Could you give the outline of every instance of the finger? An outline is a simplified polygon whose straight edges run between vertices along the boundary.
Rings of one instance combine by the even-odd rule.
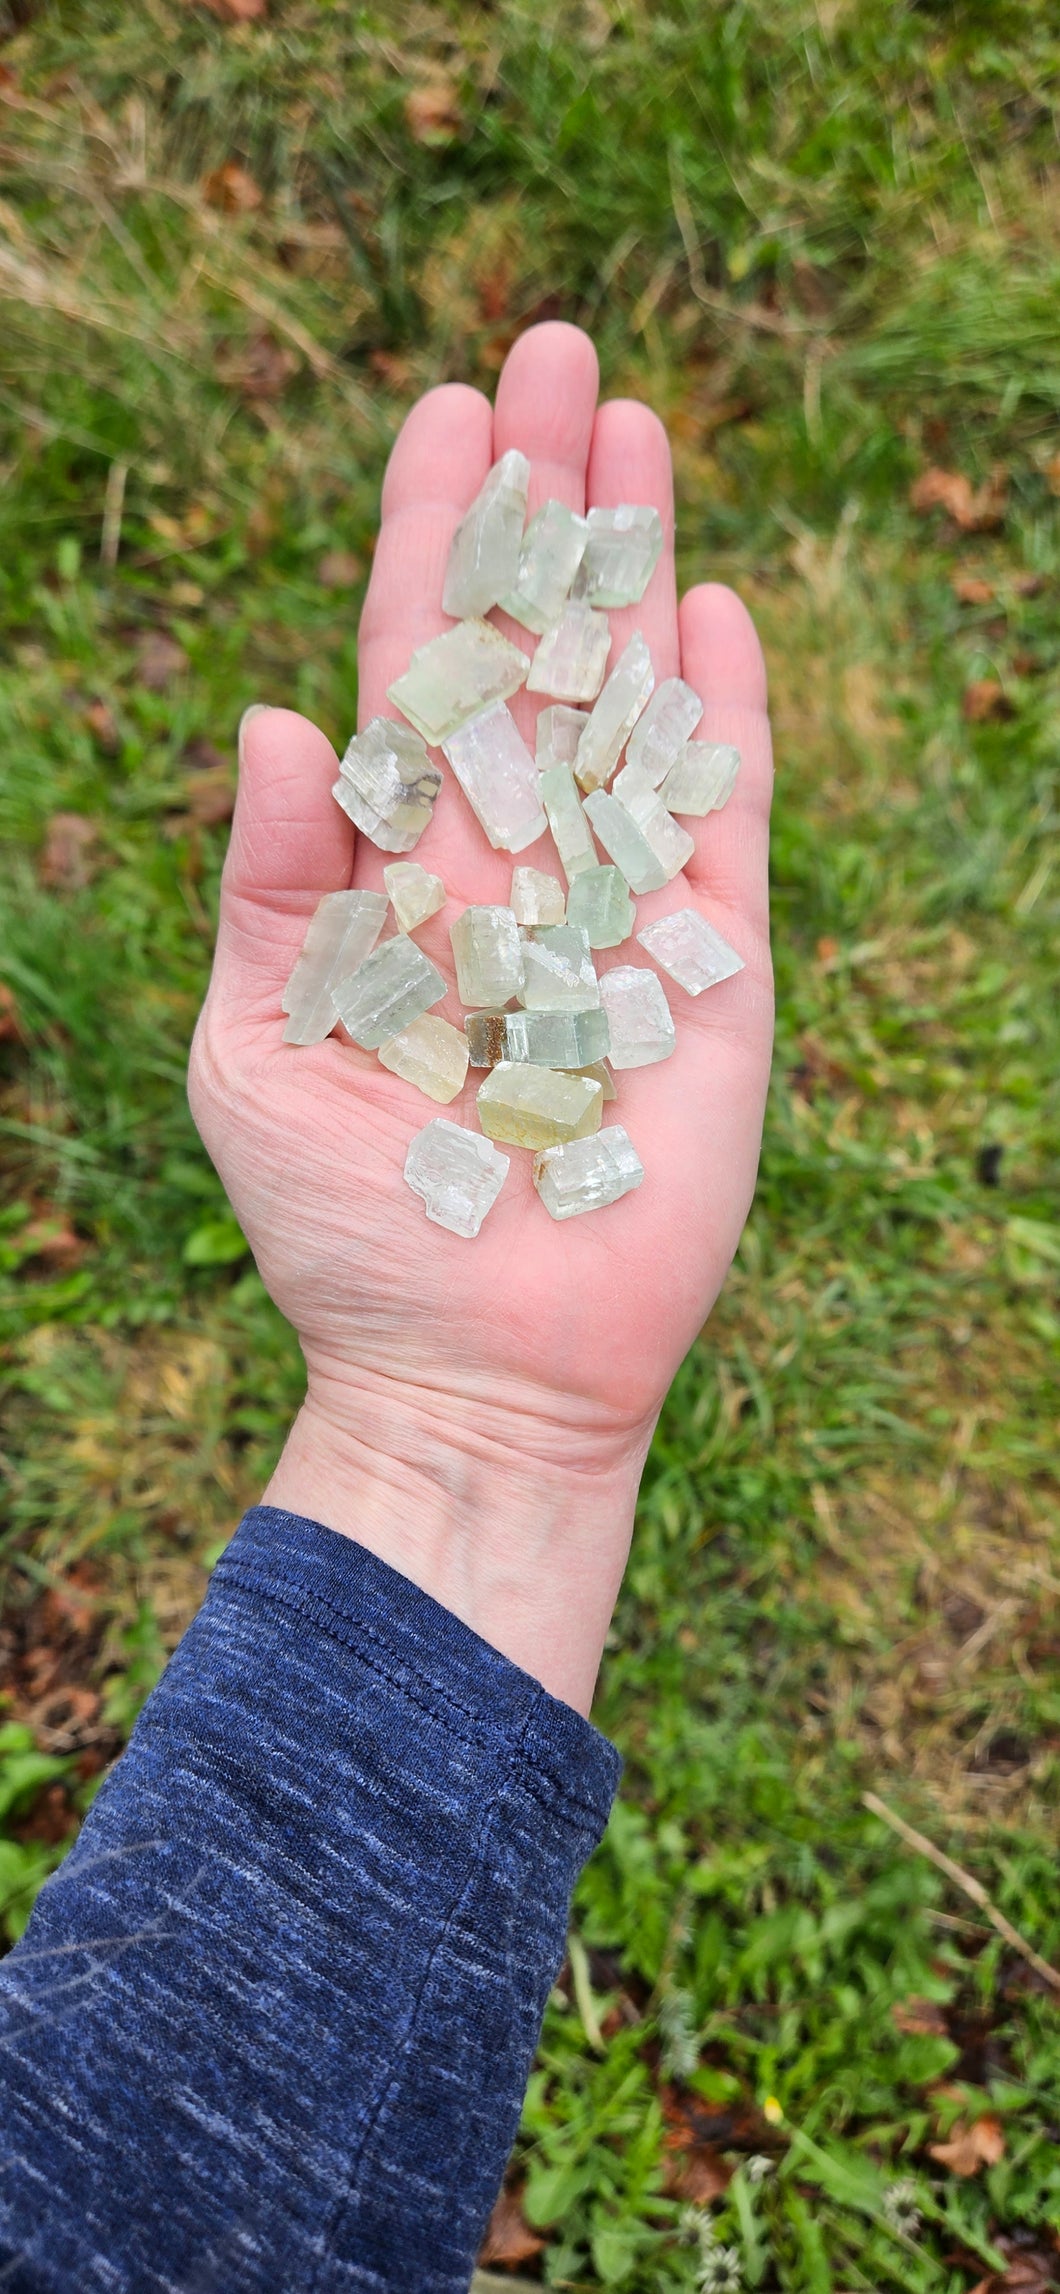
[[[496,459],[514,447],[527,456],[531,465],[528,511],[531,516],[549,499],[557,499],[580,514],[584,510],[587,466],[596,409],[599,372],[596,351],[589,337],[577,328],[562,322],[548,322],[529,329],[513,346],[499,378],[493,428],[493,452]]]
[[[591,507],[615,507],[623,503],[652,504],[662,517],[664,548],[641,602],[610,612],[612,635],[611,667],[636,629],[641,629],[650,649],[657,683],[680,673],[674,557],[674,519],[672,462],[666,431],[654,412],[635,400],[605,401],[597,415],[589,461],[586,498]]]
[[[307,922],[323,894],[350,885],[355,841],[354,827],[330,795],[338,767],[335,753],[325,735],[307,719],[283,708],[257,708],[247,713],[240,726],[238,791],[228,852],[222,876],[216,984],[245,994],[250,972],[255,992],[271,993],[286,980],[301,945]]]
[[[413,650],[451,625],[440,605],[452,533],[486,477],[492,457],[492,412],[483,395],[463,385],[445,385],[426,394],[409,413],[392,451],[382,490],[381,523],[360,629],[359,676],[359,725],[379,714],[397,715],[386,697],[387,686],[406,669]]]
[[[732,743],[742,759],[732,794],[719,812],[684,823],[696,837],[696,854],[685,871],[688,882],[704,895],[709,916],[726,935],[725,915],[734,923],[733,942],[745,958],[752,952],[739,937],[749,932],[757,945],[764,944],[768,933],[768,828],[773,778],[765,664],[752,618],[734,592],[721,584],[704,584],[692,590],[682,603],[680,614],[682,674],[704,700],[704,715],[694,737],[699,741]]]

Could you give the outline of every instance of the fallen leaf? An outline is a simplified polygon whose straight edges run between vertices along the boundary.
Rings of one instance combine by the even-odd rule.
[[[462,132],[463,124],[455,83],[441,74],[409,91],[404,107],[406,122],[413,139],[422,144],[435,145],[449,143]]]
[[[982,2166],[997,2163],[1005,2154],[1005,2141],[1000,2119],[988,2113],[970,2125],[955,2124],[948,2141],[928,2146],[930,2156],[958,2176],[967,2179],[977,2174]]]
[[[1051,491],[1056,495],[1060,495],[1060,454],[1052,457],[1045,467],[1045,475]]]
[[[511,280],[507,269],[501,267],[480,279],[478,283],[478,299],[483,318],[489,324],[495,324],[507,314],[509,308]]]
[[[163,693],[189,666],[188,657],[183,647],[165,631],[150,631],[141,638],[137,647],[137,673],[140,684],[149,692]]]
[[[543,2250],[546,2242],[532,2231],[526,2222],[519,2193],[511,2189],[502,2191],[493,2209],[478,2259],[480,2263],[514,2264],[532,2259]]]
[[[994,585],[983,577],[957,573],[952,578],[952,587],[955,595],[960,603],[971,605],[982,605],[992,602],[996,594]]]
[[[65,1752],[77,1750],[94,1730],[101,1711],[101,1696],[94,1690],[74,1684],[60,1684],[51,1690],[30,1709],[29,1718],[42,1751]]]
[[[48,888],[66,890],[82,889],[91,881],[94,870],[91,851],[98,834],[96,824],[75,812],[56,812],[48,822],[45,843],[39,866],[40,882]]]
[[[24,1040],[23,1031],[14,992],[6,983],[0,982],[0,1042],[19,1042]]]
[[[1003,470],[997,469],[982,487],[975,489],[964,474],[932,467],[920,475],[910,490],[910,507],[919,514],[926,514],[937,507],[943,509],[963,532],[992,531],[1003,523],[1007,497],[1007,480]]]
[[[379,348],[368,353],[368,364],[383,381],[396,390],[402,390],[407,386],[411,372],[410,360],[402,354]]]
[[[360,580],[364,570],[362,561],[353,553],[339,549],[327,552],[321,559],[317,568],[317,582],[325,589],[353,588]]]
[[[207,739],[197,739],[187,744],[181,753],[181,763],[186,769],[198,772],[213,771],[230,766],[230,759]]]
[[[999,681],[994,679],[979,679],[971,682],[965,690],[962,700],[962,714],[967,722],[978,723],[1003,720],[1014,715],[1014,705]]]
[[[826,936],[819,939],[816,944],[816,956],[821,963],[827,965],[833,963],[840,953],[840,943],[833,937]]]
[[[108,703],[99,698],[89,703],[84,711],[84,723],[99,747],[105,754],[114,755],[118,753],[121,744],[119,728],[113,712]]]
[[[948,2028],[944,2010],[938,2003],[922,1997],[912,1996],[892,2005],[892,2018],[897,2029],[905,2034],[948,2036]]]
[[[1026,572],[1016,576],[1013,582],[1013,590],[1018,597],[1033,598],[1041,594],[1048,586],[1047,577],[1042,573]]]
[[[219,379],[251,402],[266,402],[278,399],[300,366],[298,355],[287,345],[283,344],[266,328],[259,328],[246,340],[237,344],[223,344],[218,347],[215,363]]]
[[[231,766],[223,761],[216,765],[198,770],[188,784],[186,798],[188,818],[203,826],[214,826],[229,821],[232,817],[235,800],[235,775]]]
[[[267,13],[267,0],[202,0],[204,4],[213,15],[223,21],[236,24],[263,20]]]
[[[77,1264],[84,1255],[86,1244],[76,1232],[65,1214],[44,1214],[29,1221],[19,1234],[19,1247],[25,1258],[42,1260],[67,1269]]]
[[[666,2186],[668,2195],[694,2205],[708,2205],[725,2194],[736,2170],[716,2151],[699,2146],[685,2157],[676,2157],[668,2163]]]
[[[263,193],[250,172],[236,161],[229,161],[208,173],[203,182],[203,195],[208,204],[228,214],[245,214],[253,212],[263,204]]]
[[[1043,665],[1039,657],[1028,651],[1018,651],[1012,655],[1012,667],[1014,674],[1023,677],[1031,677],[1041,673]]]

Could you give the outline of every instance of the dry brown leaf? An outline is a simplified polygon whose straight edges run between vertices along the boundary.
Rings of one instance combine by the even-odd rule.
[[[462,132],[463,124],[455,82],[440,74],[409,92],[404,106],[406,122],[413,139],[421,144],[436,145],[451,142]]]
[[[5,983],[0,982],[0,1043],[24,1041],[23,1032],[14,991]]]
[[[163,693],[189,666],[188,657],[183,647],[165,631],[150,631],[140,639],[137,648],[137,673],[140,684],[149,692]]]
[[[1003,470],[997,468],[982,487],[975,489],[964,474],[933,467],[920,475],[910,490],[910,505],[914,512],[925,514],[936,508],[943,509],[963,532],[992,531],[1003,523],[1007,497],[1007,480]]]
[[[913,1996],[893,2004],[891,2012],[896,2028],[906,2034],[948,2036],[948,2029],[944,2010],[938,2003],[922,1997]]]
[[[480,2263],[498,2263],[508,2265],[530,2260],[543,2251],[546,2242],[532,2230],[526,2222],[519,2193],[513,2190],[503,2190],[495,2204],[478,2259]]]
[[[280,342],[267,328],[259,328],[244,342],[219,346],[215,360],[216,370],[221,381],[251,402],[265,402],[277,399],[299,368],[300,361],[296,352],[289,346]]]
[[[317,566],[317,582],[325,589],[341,589],[354,587],[360,580],[364,570],[362,561],[351,552],[339,549],[326,552]]]
[[[971,605],[982,605],[992,602],[996,594],[994,585],[983,577],[957,573],[952,578],[952,587],[955,595],[960,603]]]
[[[1051,458],[1045,466],[1045,475],[1051,491],[1056,495],[1060,495],[1060,453]]]
[[[206,739],[197,739],[187,744],[181,753],[181,764],[187,769],[197,772],[216,771],[229,768],[230,760],[216,745]]]
[[[666,2181],[667,2194],[693,2205],[708,2205],[725,2194],[735,2170],[719,2153],[705,2146],[697,2146],[689,2155],[675,2158],[669,2163]]]
[[[996,2163],[1005,2155],[1005,2141],[1000,2119],[988,2113],[970,2125],[956,2124],[947,2141],[929,2146],[929,2155],[956,2175],[966,2179],[976,2175],[982,2166]]]
[[[396,390],[405,390],[410,378],[411,366],[409,359],[401,354],[382,348],[369,351],[368,364],[384,383]]]
[[[1014,577],[1012,586],[1016,595],[1025,598],[1033,598],[1043,593],[1048,586],[1048,579],[1043,573],[1025,572]]]
[[[254,211],[262,205],[263,195],[259,186],[248,170],[235,161],[228,161],[208,174],[203,181],[203,195],[208,204],[228,214],[246,214]]]
[[[967,722],[978,723],[1003,720],[1014,715],[1014,705],[997,679],[981,679],[972,681],[965,690],[962,700],[962,714]]]
[[[188,784],[186,795],[188,817],[202,826],[214,826],[229,821],[232,817],[235,800],[235,777],[231,766],[223,761],[217,765],[198,770]]]
[[[43,1214],[30,1220],[20,1235],[20,1246],[27,1258],[40,1259],[62,1268],[69,1268],[77,1264],[84,1255],[86,1243],[76,1232],[66,1214]]]
[[[48,822],[45,843],[39,866],[40,882],[48,888],[65,890],[83,889],[91,880],[94,873],[92,850],[98,835],[96,824],[75,812],[56,812]]]
[[[84,711],[84,723],[101,750],[108,755],[116,755],[120,747],[120,734],[116,718],[108,703],[99,698],[89,703]]]
[[[229,23],[238,24],[263,20],[267,13],[267,0],[203,0],[203,4],[216,18]]]

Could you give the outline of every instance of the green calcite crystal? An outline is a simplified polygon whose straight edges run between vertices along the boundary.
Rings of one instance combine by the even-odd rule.
[[[613,1125],[590,1136],[536,1154],[532,1173],[534,1185],[552,1218],[561,1220],[605,1207],[641,1185],[645,1174],[642,1164],[623,1126]]]
[[[610,793],[629,815],[651,848],[659,864],[665,869],[667,882],[671,881],[695,854],[694,838],[669,813],[647,774],[639,767],[628,765],[616,777]]]
[[[703,704],[695,690],[680,678],[670,678],[658,686],[630,735],[627,750],[627,762],[642,768],[657,789],[676,761],[703,714]]]
[[[640,966],[619,966],[606,973],[601,983],[603,1005],[609,1022],[611,1048],[607,1056],[612,1067],[619,1071],[656,1063],[668,1057],[676,1047],[676,1032],[664,989],[655,974]]]
[[[499,1152],[488,1139],[444,1118],[435,1118],[413,1137],[408,1149],[404,1169],[405,1182],[424,1202],[428,1219],[465,1239],[474,1239],[499,1194],[510,1167],[510,1159]]]
[[[427,1011],[378,1047],[381,1065],[413,1085],[431,1099],[444,1104],[450,1103],[458,1094],[465,1080],[469,1063],[466,1036],[439,1016]]]
[[[597,866],[597,856],[591,832],[571,769],[565,765],[555,765],[542,770],[539,783],[541,799],[560,861],[569,884],[581,871]]]
[[[430,873],[417,863],[396,862],[384,868],[383,877],[399,930],[410,934],[421,924],[444,907],[446,896],[444,884],[439,876]]]
[[[575,586],[575,594],[601,608],[614,608],[637,603],[643,595],[662,551],[664,536],[659,512],[650,506],[626,504],[611,509],[595,508],[588,513],[588,540]]]
[[[574,877],[569,889],[566,913],[568,923],[584,931],[592,950],[619,946],[632,934],[636,911],[626,880],[617,866],[609,864],[587,869]]]
[[[743,961],[717,931],[694,909],[686,907],[645,927],[637,936],[640,943],[661,967],[693,997],[735,975],[744,968]]]
[[[555,1011],[578,1011],[597,1008],[600,1002],[600,991],[587,936],[583,931],[568,924],[532,930],[525,934],[523,947],[524,983],[519,1000],[527,1010]]]
[[[497,461],[457,528],[452,541],[442,599],[443,611],[457,618],[484,615],[502,599],[518,580],[530,469],[528,458],[513,448]]]
[[[513,589],[499,599],[501,606],[517,621],[540,636],[560,617],[584,553],[588,532],[587,521],[556,500],[549,500],[531,521],[521,542],[517,580]]]
[[[565,705],[554,705],[542,710],[538,716],[536,730],[536,760],[540,770],[559,764],[573,766],[580,738],[588,717],[588,711]]]
[[[429,743],[439,744],[493,703],[506,700],[526,682],[528,657],[483,619],[467,619],[415,650],[408,668],[388,689],[388,697]]]
[[[488,1137],[524,1147],[539,1149],[586,1137],[600,1129],[603,1101],[602,1087],[590,1078],[534,1066],[503,1062],[495,1067],[478,1090],[477,1107],[482,1128]]]
[[[607,1063],[601,1060],[572,1071],[587,1076],[600,1083],[603,1093],[604,1104],[617,1100],[616,1088]]]
[[[510,905],[520,927],[536,927],[561,924],[565,917],[565,898],[562,886],[557,878],[528,866],[517,866],[513,872]]]
[[[722,807],[732,792],[740,764],[740,752],[733,746],[688,740],[661,785],[660,796],[669,811],[690,816],[703,816]]]
[[[522,991],[524,975],[523,947],[513,910],[501,905],[470,905],[452,926],[450,935],[456,967],[458,992],[461,1002],[468,1007],[502,1006]]]
[[[349,744],[339,763],[339,777],[331,793],[359,830],[384,850],[404,853],[412,848],[431,819],[434,803],[441,786],[441,775],[430,761],[421,736],[408,727],[377,716]]]
[[[623,875],[633,891],[639,895],[664,887],[669,880],[666,869],[640,829],[623,806],[608,792],[599,790],[586,799],[584,810],[599,841]]]
[[[607,1057],[610,1039],[608,1023],[602,1008],[569,1013],[504,1011],[469,1013],[464,1022],[472,1067],[493,1067],[501,1060],[553,1069],[582,1070]]]
[[[538,769],[506,705],[499,702],[470,720],[442,743],[444,752],[493,849],[519,852],[546,832],[546,819],[541,805]]]
[[[282,1007],[288,1015],[283,1041],[303,1045],[323,1041],[335,1027],[337,1015],[332,993],[333,982],[362,963],[374,948],[386,918],[387,903],[384,895],[368,891],[341,891],[323,896],[310,920],[300,954],[283,993]]]
[[[579,784],[587,794],[604,787],[612,776],[623,747],[653,691],[654,673],[647,642],[638,630],[628,643],[599,696],[581,736],[574,771]]]
[[[412,940],[401,933],[379,946],[356,968],[335,982],[333,996],[337,1013],[355,1042],[365,1049],[377,1049],[446,995],[446,980]]]
[[[611,642],[607,617],[584,604],[570,602],[556,622],[544,633],[536,650],[526,681],[528,691],[544,693],[569,704],[596,699],[603,683]]]

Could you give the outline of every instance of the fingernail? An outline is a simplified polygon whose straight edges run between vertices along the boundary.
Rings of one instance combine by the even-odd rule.
[[[240,719],[237,734],[237,754],[240,765],[243,761],[243,746],[245,729],[250,721],[259,714],[263,713],[269,708],[267,704],[256,703],[248,706],[244,711]]]

